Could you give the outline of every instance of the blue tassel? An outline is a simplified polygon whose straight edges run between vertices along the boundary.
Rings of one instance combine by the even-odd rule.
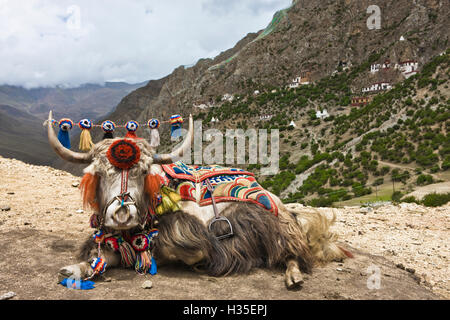
[[[170,119],[171,127],[171,134],[172,138],[177,138],[181,136],[182,134],[182,129],[181,131],[183,120],[183,118],[179,115],[172,115]]]
[[[68,149],[72,148],[71,147],[69,133],[68,131],[60,130],[59,129],[58,138],[58,139],[63,146]]]
[[[70,289],[84,290],[88,290],[96,288],[94,286],[95,282],[91,281],[77,280],[66,278],[59,283],[62,285]]]
[[[151,258],[151,267],[149,271],[149,272],[151,275],[155,275],[157,272],[157,267],[155,259],[152,256]]]
[[[71,147],[69,135],[69,131],[73,128],[73,121],[67,118],[64,118],[59,121],[59,127],[60,129],[58,135],[58,139],[63,146],[68,149],[72,148]]]
[[[180,124],[175,124],[171,126],[171,134],[172,138],[177,138],[181,136],[182,136],[182,129],[181,131],[182,125]]]

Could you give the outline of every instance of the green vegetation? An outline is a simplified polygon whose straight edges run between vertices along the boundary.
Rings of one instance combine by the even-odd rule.
[[[421,201],[417,200],[414,196],[409,196],[398,200],[397,202],[401,202],[412,203],[421,204],[428,207],[435,207],[444,205],[450,201],[450,193],[442,194],[434,193],[429,194],[425,195]]]
[[[427,195],[422,199],[421,203],[426,206],[430,207],[434,207],[443,205],[450,201],[450,193],[444,194],[443,194],[432,193]]]
[[[423,67],[420,73],[396,85],[390,90],[375,95],[369,104],[359,107],[352,107],[346,112],[337,112],[348,109],[352,95],[351,85],[370,69],[370,65],[383,57],[384,50],[371,55],[366,62],[347,71],[341,71],[334,75],[294,89],[282,88],[258,84],[252,81],[243,82],[242,86],[248,93],[237,96],[230,102],[220,102],[216,99],[217,106],[197,115],[208,122],[213,117],[234,122],[243,128],[279,129],[281,138],[280,171],[277,175],[259,178],[263,187],[279,195],[290,185],[297,175],[305,175],[304,184],[285,198],[286,202],[299,202],[316,206],[330,205],[356,198],[369,199],[392,182],[392,187],[388,199],[399,202],[403,196],[398,190],[392,195],[393,186],[419,186],[436,183],[432,175],[450,169],[450,100],[439,91],[440,85],[449,83],[449,53],[436,57]],[[334,110],[333,115],[325,119],[316,119],[316,110]],[[252,120],[268,114],[273,115],[269,121]],[[296,129],[288,125],[292,119],[302,122]],[[302,155],[291,164],[290,152]],[[426,88],[428,93],[419,98],[417,91]],[[351,149],[348,144],[358,137],[362,137]],[[260,165],[250,165],[248,169],[259,169]],[[254,90],[259,90],[261,94],[253,95]],[[437,68],[441,71],[435,76]]]

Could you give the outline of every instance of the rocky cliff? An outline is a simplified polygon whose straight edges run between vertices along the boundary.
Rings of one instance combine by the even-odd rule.
[[[302,73],[309,73],[312,82],[331,74],[341,66],[356,66],[367,60],[371,54],[381,53],[378,63],[388,59],[392,61],[417,60],[421,66],[429,61],[431,57],[445,50],[448,45],[450,18],[448,2],[441,0],[393,1],[343,0],[337,1],[297,0],[290,7],[276,13],[266,29],[255,33],[250,33],[233,48],[212,59],[201,59],[193,67],[187,68],[180,66],[165,78],[151,82],[147,86],[132,93],[122,100],[110,118],[116,121],[122,122],[132,118],[142,122],[154,117],[167,120],[174,113],[186,114],[197,111],[193,109],[193,104],[212,101],[226,93],[234,94],[246,92],[258,84],[277,86],[283,86]],[[367,10],[370,5],[378,5],[381,11],[381,28],[368,30],[367,21],[371,15]],[[352,85],[358,91],[365,77],[356,79]],[[398,41],[403,36],[406,41]]]

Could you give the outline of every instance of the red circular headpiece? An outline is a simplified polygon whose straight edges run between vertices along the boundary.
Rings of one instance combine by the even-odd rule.
[[[140,159],[140,148],[133,141],[126,139],[122,139],[112,143],[107,152],[107,157],[111,164],[118,168],[123,169],[128,169],[137,163]]]

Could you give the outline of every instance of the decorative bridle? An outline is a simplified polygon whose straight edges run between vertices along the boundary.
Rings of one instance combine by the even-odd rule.
[[[135,269],[139,274],[156,274],[156,263],[152,255],[152,241],[158,234],[158,230],[153,228],[154,217],[154,210],[149,205],[148,210],[141,221],[141,226],[142,232],[132,235],[127,232],[115,232],[106,234],[104,230],[104,219],[107,209],[117,200],[120,204],[115,210],[113,215],[116,215],[119,210],[123,208],[130,214],[130,205],[138,206],[128,190],[129,169],[140,161],[140,148],[130,139],[122,139],[112,143],[108,150],[106,155],[110,163],[121,170],[121,189],[119,194],[110,199],[104,207],[99,221],[95,224],[91,217],[91,226],[96,228],[97,232],[93,236],[93,240],[97,243],[98,257],[91,262],[93,273],[88,279],[93,277],[98,274],[103,274],[106,268],[107,264],[101,256],[101,244],[106,244],[114,251],[120,253],[122,265],[126,267],[130,267],[134,265]]]

